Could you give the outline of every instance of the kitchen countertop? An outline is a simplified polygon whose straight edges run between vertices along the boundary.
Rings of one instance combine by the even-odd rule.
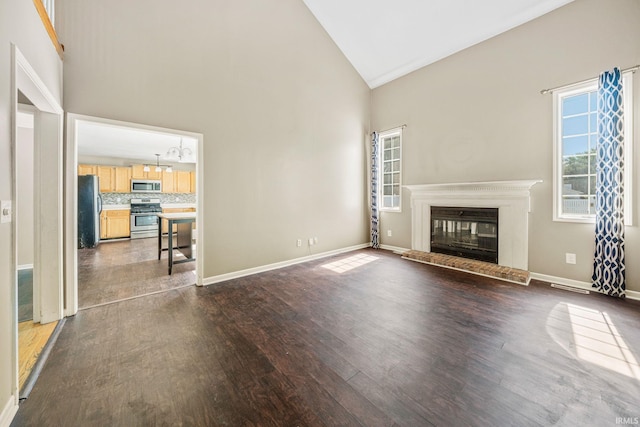
[[[160,205],[163,208],[196,208],[196,204],[190,203],[164,203]],[[130,210],[130,204],[113,204],[111,205],[103,205],[102,209],[105,211],[112,210]]]
[[[168,213],[158,214],[158,217],[163,219],[172,220],[195,220],[196,218],[196,213],[194,212],[186,212],[182,213]]]
[[[103,211],[114,210],[128,210],[130,209],[130,205],[128,204],[121,204],[119,205],[103,205],[102,208]]]
[[[196,208],[196,204],[194,203],[162,203],[161,206],[163,208]]]

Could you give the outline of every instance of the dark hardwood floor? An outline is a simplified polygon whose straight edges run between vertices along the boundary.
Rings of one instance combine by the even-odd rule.
[[[616,425],[617,418],[640,417],[640,303],[558,290],[536,281],[527,287],[407,261],[386,251],[364,250],[201,288],[189,287],[85,310],[68,320],[28,400],[23,402],[12,425],[109,426],[159,425],[297,426],[302,425],[430,426]]]
[[[167,274],[167,252],[163,252],[161,261],[157,259],[157,238],[139,239],[101,242],[96,248],[78,250],[78,299],[80,309],[84,308],[183,286],[196,283],[195,263],[174,265],[172,276]],[[168,244],[164,238],[164,248]]]

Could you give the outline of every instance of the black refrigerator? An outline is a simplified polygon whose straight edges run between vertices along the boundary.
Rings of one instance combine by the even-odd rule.
[[[94,175],[86,175],[82,176],[78,176],[78,248],[93,248],[99,243],[100,237],[100,214],[102,211],[102,198],[99,189],[99,178]]]

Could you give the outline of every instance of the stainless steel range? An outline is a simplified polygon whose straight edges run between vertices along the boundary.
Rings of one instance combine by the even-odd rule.
[[[157,214],[162,212],[159,198],[134,198],[130,200],[131,206],[131,224],[130,228],[131,234],[131,239],[153,237],[157,237],[158,233],[159,221]]]

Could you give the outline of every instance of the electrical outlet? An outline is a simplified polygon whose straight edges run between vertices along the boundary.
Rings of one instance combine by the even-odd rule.
[[[315,237],[312,239],[314,240],[314,244],[317,244],[318,243],[318,239],[319,238]]]
[[[301,247],[302,245],[302,239],[297,239],[296,244],[297,247]]]
[[[569,264],[576,264],[576,254],[572,253],[566,253],[565,255],[566,263]]]
[[[309,246],[313,246],[314,244],[314,240],[313,238],[309,238],[308,240],[308,244]]]
[[[387,235],[388,237],[392,237],[392,230],[390,229],[387,230]]]

